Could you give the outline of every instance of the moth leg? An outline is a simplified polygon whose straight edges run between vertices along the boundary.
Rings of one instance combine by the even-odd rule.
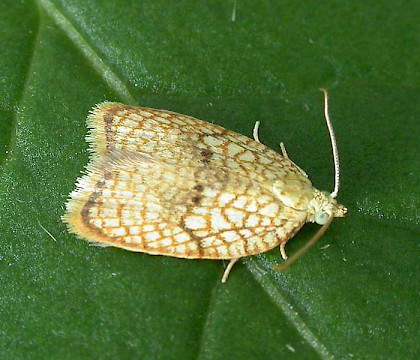
[[[260,121],[256,121],[253,131],[253,136],[255,141],[259,143],[261,143],[260,139],[259,141],[258,130],[259,132]]]
[[[281,150],[283,157],[286,157],[284,158],[289,159],[289,157],[286,150],[283,142],[281,142],[280,145]]]
[[[235,259],[231,259],[228,265],[225,270],[221,280],[222,283],[226,283],[226,282],[231,270],[236,262],[240,259],[238,258],[233,258]]]
[[[287,242],[284,242],[280,244],[280,252],[283,259],[286,260],[288,257],[285,251],[285,246]]]
[[[282,156],[286,159],[291,161],[289,157],[285,148],[285,146],[283,142],[281,142],[280,145],[281,150],[282,154]],[[309,176],[297,165],[292,161],[292,162],[306,178],[307,177]],[[284,259],[284,256],[283,257]]]

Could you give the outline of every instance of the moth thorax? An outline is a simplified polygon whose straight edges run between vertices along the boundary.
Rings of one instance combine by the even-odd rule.
[[[307,222],[314,222],[318,224],[323,225],[327,222],[330,216],[338,217],[342,217],[346,214],[347,209],[340,205],[336,202],[335,198],[331,197],[329,193],[321,191],[314,189],[313,194],[313,198],[310,202],[308,208],[308,213]]]
[[[307,178],[300,175],[292,174],[287,174],[281,179],[274,181],[272,185],[272,190],[273,192],[283,204],[294,209],[303,211],[307,211],[308,205],[313,197],[313,188],[311,182]]]

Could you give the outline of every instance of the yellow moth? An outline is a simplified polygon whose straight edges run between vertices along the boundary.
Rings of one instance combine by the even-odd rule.
[[[77,180],[76,189],[70,194],[63,220],[71,232],[92,242],[155,255],[171,256],[181,258],[230,260],[221,281],[226,281],[234,263],[242,257],[262,253],[279,245],[282,257],[286,260],[285,245],[307,221],[324,225],[309,243],[308,247],[324,232],[334,217],[343,217],[347,210],[335,200],[339,185],[339,164],[336,144],[328,111],[328,93],[323,89],[325,96],[325,115],[331,138],[335,168],[335,189],[330,195],[313,187],[305,172],[290,160],[282,143],[280,154],[263,145],[258,138],[258,121],[254,129],[254,140],[223,128],[188,116],[168,111],[106,102],[97,105],[88,117],[87,124],[90,131],[86,138],[90,148],[91,156],[84,175]],[[299,253],[288,261],[295,261]]]

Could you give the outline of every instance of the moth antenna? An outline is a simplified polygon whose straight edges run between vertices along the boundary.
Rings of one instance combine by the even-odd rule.
[[[339,188],[340,181],[339,177],[340,173],[339,157],[337,145],[332,123],[329,116],[328,99],[328,93],[326,89],[320,87],[320,89],[324,94],[324,114],[327,125],[329,131],[332,149],[333,155],[334,164],[335,172],[335,180],[334,191],[330,195],[333,199],[337,196]]]
[[[282,271],[287,269],[288,268],[300,257],[311,247],[315,244],[320,237],[324,234],[330,225],[334,217],[333,215],[330,215],[327,221],[317,232],[309,241],[283,263],[279,265],[273,266],[274,269]]]

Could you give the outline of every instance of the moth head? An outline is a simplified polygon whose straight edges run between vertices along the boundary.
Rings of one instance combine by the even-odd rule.
[[[315,190],[314,197],[309,204],[308,215],[307,221],[314,222],[320,225],[324,225],[328,221],[330,217],[344,217],[347,211],[347,209],[342,205],[337,203],[336,199],[327,192],[322,192],[318,190]]]

